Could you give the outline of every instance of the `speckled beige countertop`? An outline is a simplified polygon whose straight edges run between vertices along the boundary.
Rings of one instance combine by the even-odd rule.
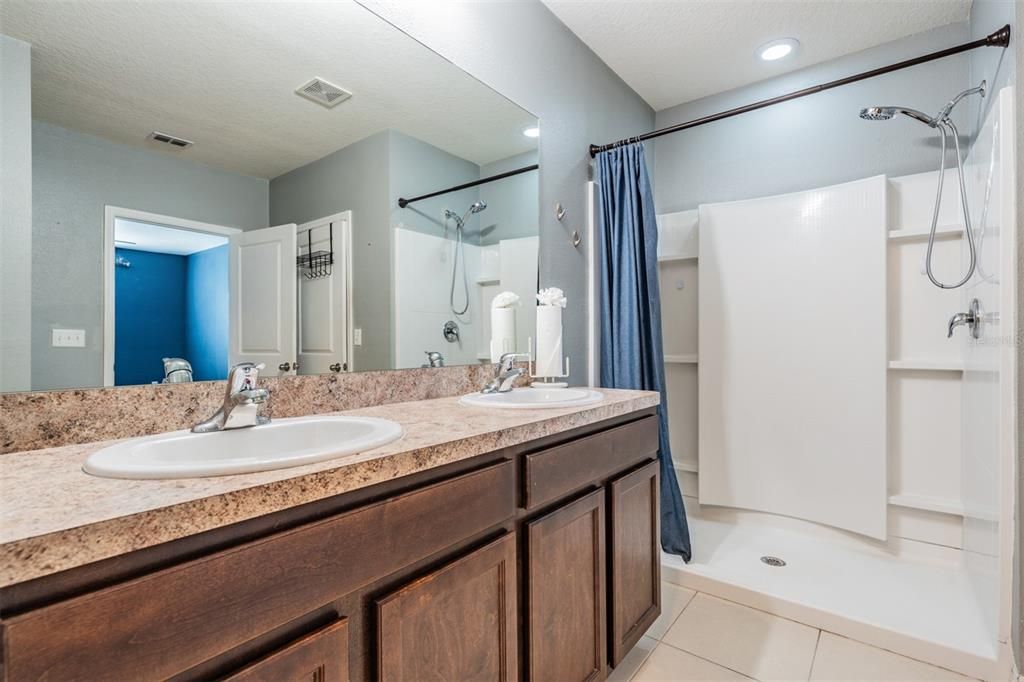
[[[332,461],[262,473],[195,479],[157,480],[116,480],[89,476],[80,468],[88,455],[113,441],[13,453],[0,457],[0,587],[7,586],[389,480],[657,405],[659,396],[654,392],[601,389],[606,398],[600,403],[576,408],[523,410],[500,410],[462,406],[455,397],[384,405],[334,413],[382,417],[401,423],[405,434],[398,441],[340,462]]]

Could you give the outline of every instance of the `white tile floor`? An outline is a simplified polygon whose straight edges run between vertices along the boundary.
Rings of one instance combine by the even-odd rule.
[[[609,677],[610,682],[676,682],[702,680],[856,680],[866,682],[953,680],[963,682],[969,679],[950,671],[761,611],[671,584],[662,582],[662,616]]]

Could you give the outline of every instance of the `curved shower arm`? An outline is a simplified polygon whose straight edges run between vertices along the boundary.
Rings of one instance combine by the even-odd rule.
[[[949,121],[949,117],[954,107],[963,99],[968,96],[975,94],[980,94],[983,98],[986,93],[987,80],[983,80],[978,86],[965,90],[952,99],[936,116],[935,120],[944,122]]]

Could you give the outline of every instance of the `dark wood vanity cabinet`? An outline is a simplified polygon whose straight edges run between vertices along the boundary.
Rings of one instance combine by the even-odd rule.
[[[371,680],[415,682],[422,680],[552,681],[601,680],[660,614],[659,579],[657,420],[649,409],[205,533],[0,590],[0,627],[3,639],[0,681],[207,679],[327,682]]]
[[[518,679],[516,547],[514,532],[508,534],[414,581],[377,602],[379,678],[382,682],[419,682],[423,680],[490,680],[496,682],[513,682]]]
[[[349,678],[348,650],[349,646],[348,623],[346,619],[342,619],[309,634],[225,677],[225,682],[347,682]]]
[[[527,524],[527,630],[529,638],[529,679],[534,682],[586,681],[603,679],[606,672],[606,597],[605,512],[604,490],[598,489]]]
[[[659,501],[660,487],[659,462],[654,461],[614,480],[608,485],[609,549],[609,619],[610,657],[612,666],[617,665],[639,640],[660,614],[660,514]]]

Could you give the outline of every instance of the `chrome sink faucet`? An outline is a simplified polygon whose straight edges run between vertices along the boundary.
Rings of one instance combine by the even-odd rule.
[[[492,393],[506,393],[511,391],[514,383],[517,378],[525,373],[524,368],[514,366],[516,359],[521,358],[529,359],[530,355],[521,353],[505,353],[500,358],[498,362],[495,366],[495,377],[482,388],[481,393],[489,394]]]
[[[269,390],[256,388],[259,372],[266,366],[262,363],[243,362],[232,367],[228,376],[225,398],[222,406],[212,417],[195,425],[191,431],[195,433],[206,433],[254,426],[268,423],[270,418],[258,415],[259,405],[266,403],[270,396]]]

